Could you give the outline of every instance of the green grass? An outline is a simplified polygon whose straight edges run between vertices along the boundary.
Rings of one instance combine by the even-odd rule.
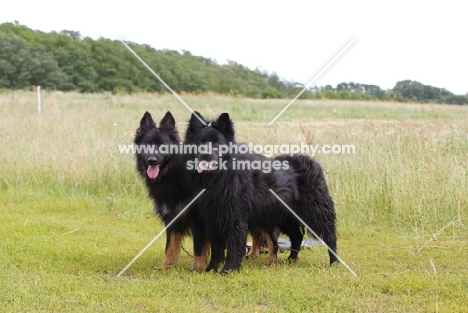
[[[43,93],[43,115],[36,114],[34,94],[18,92],[13,94],[0,94],[0,135],[2,146],[0,153],[0,301],[4,312],[122,312],[143,311],[154,312],[205,311],[332,312],[465,312],[468,308],[467,213],[468,203],[468,108],[459,106],[329,101],[297,101],[271,126],[266,125],[287,104],[289,100],[252,100],[223,97],[182,96],[189,105],[209,118],[227,110],[235,121],[239,140],[263,144],[272,143],[355,144],[356,155],[316,155],[324,169],[336,204],[339,236],[339,254],[359,276],[355,278],[343,265],[327,268],[327,253],[323,247],[302,251],[298,263],[286,264],[287,254],[279,254],[279,265],[268,267],[265,254],[256,260],[245,260],[241,272],[224,277],[211,273],[190,273],[191,257],[183,251],[176,266],[165,271],[154,270],[163,260],[165,238],[160,238],[120,279],[115,276],[163,227],[154,216],[143,185],[135,173],[133,155],[119,155],[117,144],[130,144],[142,114],[148,110],[159,120],[168,109],[174,114],[182,134],[190,114],[183,105],[170,95],[160,97],[148,94],[128,96]],[[191,253],[191,242],[188,238],[183,245]]]

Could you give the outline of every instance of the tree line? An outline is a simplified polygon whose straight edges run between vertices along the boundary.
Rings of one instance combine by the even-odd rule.
[[[101,38],[94,40],[75,31],[45,32],[34,30],[15,22],[0,24],[0,88],[13,90],[29,88],[38,84],[47,89],[88,93],[101,92],[125,93],[146,92],[167,92],[166,88],[153,75],[120,41]],[[209,92],[254,98],[293,98],[304,88],[304,84],[281,80],[275,72],[252,70],[233,61],[229,61],[225,64],[219,64],[213,59],[193,55],[188,51],[158,50],[148,45],[131,42],[128,45],[175,91],[200,94]],[[416,81],[406,80],[397,83],[393,89],[383,90],[379,86],[356,83],[342,83],[334,87],[330,85],[310,88],[301,94],[300,98],[306,99],[386,100],[462,104],[468,104],[468,95],[456,95],[445,89],[422,84]]]

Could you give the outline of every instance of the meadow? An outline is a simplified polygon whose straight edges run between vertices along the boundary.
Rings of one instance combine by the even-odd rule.
[[[177,264],[167,270],[157,270],[163,259],[165,241],[164,234],[118,279],[117,275],[132,259],[164,227],[152,214],[152,205],[135,170],[134,154],[119,154],[118,144],[131,144],[143,112],[148,111],[159,121],[167,110],[174,114],[182,135],[191,113],[172,95],[139,94],[135,95],[87,94],[44,92],[42,96],[42,114],[37,114],[35,93],[19,92],[0,93],[0,300],[2,312],[203,312],[262,311],[275,312],[466,312],[468,308],[468,194],[468,106],[317,100],[297,100],[272,126],[267,125],[289,100],[255,100],[211,95],[205,96],[181,95],[188,104],[208,118],[228,111],[235,122],[238,140],[260,144],[353,144],[357,148],[354,154],[319,154],[314,156],[323,166],[336,206],[338,225],[338,254],[357,274],[356,278],[342,265],[328,267],[328,256],[324,247],[302,250],[297,263],[286,263],[287,253],[279,254],[278,265],[267,266],[267,255],[254,260],[244,260],[241,271],[224,277],[214,273],[191,272],[191,240],[187,238]]]

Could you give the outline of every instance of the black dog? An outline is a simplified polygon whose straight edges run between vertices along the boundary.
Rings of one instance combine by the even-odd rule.
[[[298,201],[298,190],[293,171],[274,171],[266,172],[260,169],[239,169],[239,162],[261,165],[272,160],[258,154],[245,154],[237,152],[230,152],[220,156],[218,147],[222,146],[227,147],[231,142],[234,146],[241,147],[235,142],[234,127],[227,113],[223,113],[217,120],[211,121],[206,120],[206,126],[196,116],[192,115],[186,132],[185,143],[198,145],[198,152],[190,155],[186,158],[188,168],[192,170],[191,182],[195,187],[207,189],[199,199],[200,218],[205,226],[211,240],[212,254],[211,260],[206,270],[217,270],[224,257],[224,251],[227,246],[226,260],[222,273],[239,269],[245,253],[245,245],[248,231],[255,233],[267,233],[273,247],[269,258],[276,258],[277,248],[277,227],[300,244],[302,237],[301,229],[297,222],[292,223],[294,218],[269,190],[270,188],[290,205]],[[202,147],[211,144],[213,148],[211,152],[200,152]],[[282,167],[281,161],[278,160],[276,166]],[[201,117],[200,113],[194,113]]]
[[[136,132],[134,143],[141,150],[137,152],[137,171],[145,180],[149,196],[155,203],[155,212],[167,226],[196,195],[192,192],[189,182],[188,172],[185,166],[182,153],[166,153],[171,149],[159,149],[163,146],[173,145],[180,146],[181,141],[172,114],[167,112],[157,127],[150,113],[146,112],[140,122],[140,126]],[[181,248],[183,238],[192,230],[201,236],[196,243],[195,255],[192,270],[203,270],[206,266],[206,258],[209,248],[209,242],[204,240],[204,232],[202,224],[198,223],[196,204],[192,204],[167,230],[165,257],[161,268],[166,268],[176,261]]]
[[[199,153],[188,158],[188,166],[197,169],[192,176],[192,183],[200,188],[208,189],[200,200],[200,215],[210,235],[212,247],[212,258],[207,270],[216,270],[224,256],[224,250],[227,244],[227,255],[223,273],[239,269],[245,251],[244,247],[248,229],[253,235],[254,241],[258,239],[256,234],[265,233],[268,241],[270,257],[269,262],[276,260],[277,244],[276,234],[278,229],[290,237],[292,247],[290,259],[296,260],[303,236],[303,225],[271,194],[270,188],[307,223],[327,244],[334,252],[336,248],[335,217],[333,201],[329,195],[324,176],[319,164],[306,156],[282,156],[272,160],[257,154],[242,154],[229,152],[220,158],[216,146],[221,145],[236,144],[233,123],[225,112],[218,119],[204,125],[193,114],[186,133],[186,144],[194,144],[205,145],[211,143],[214,149],[209,153]],[[282,166],[271,172],[255,169],[241,170],[236,162],[269,162],[276,161]],[[336,257],[330,252],[330,263],[337,261]],[[291,168],[282,165],[292,162]]]

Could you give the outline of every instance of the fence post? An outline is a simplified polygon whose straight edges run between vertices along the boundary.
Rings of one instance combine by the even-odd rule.
[[[40,86],[37,86],[37,101],[38,113],[41,114],[41,99]]]

